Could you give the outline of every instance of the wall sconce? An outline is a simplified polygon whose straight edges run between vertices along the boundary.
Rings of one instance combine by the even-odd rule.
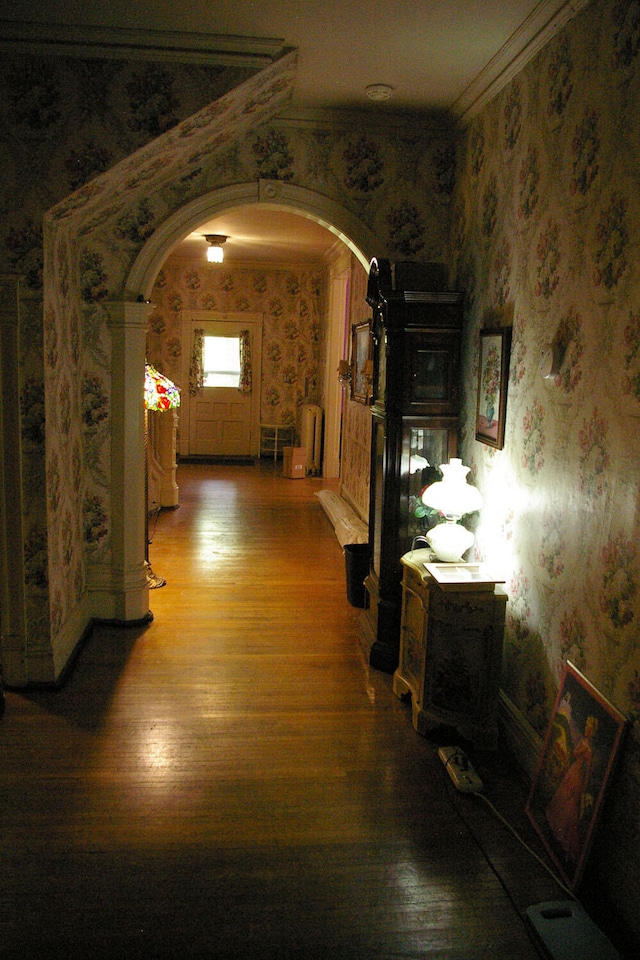
[[[540,373],[543,378],[549,380],[554,380],[560,371],[564,355],[564,351],[563,346],[556,341],[545,344],[541,352],[540,361]]]
[[[224,235],[205,235],[204,239],[208,242],[209,246],[206,253],[208,263],[223,263],[224,257],[223,245],[228,238]]]
[[[572,337],[571,327],[568,321],[562,321],[552,341],[543,345],[540,357],[540,373],[543,378],[547,380],[555,380],[559,377],[566,352]]]
[[[351,383],[352,375],[351,367],[349,361],[340,359],[338,367],[338,378],[341,385],[345,386]]]
[[[374,367],[372,359],[367,359],[364,363],[362,369],[362,376],[368,387],[370,393],[372,387],[374,375]]]
[[[464,553],[471,547],[475,539],[474,534],[458,522],[463,516],[481,509],[483,499],[477,488],[467,483],[466,478],[470,468],[462,465],[462,460],[453,457],[449,463],[439,466],[444,479],[428,486],[422,495],[422,502],[427,506],[440,512],[444,518],[444,522],[438,524],[426,534],[426,538],[439,560],[446,562],[460,562]]]

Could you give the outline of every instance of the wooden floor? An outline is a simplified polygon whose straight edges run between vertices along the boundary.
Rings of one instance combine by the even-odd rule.
[[[324,485],[320,479],[285,480],[270,461],[248,466],[180,466],[180,509],[161,514],[151,544],[152,569],[168,583],[150,594],[155,621],[143,629],[96,628],[60,691],[8,692],[0,734],[0,801],[2,813],[0,956],[4,960],[168,958],[273,958],[531,960],[538,957],[520,916],[528,904],[564,897],[542,868],[521,848],[481,801],[455,793],[437,756],[438,742],[419,737],[411,726],[409,705],[393,697],[390,676],[369,669],[359,638],[359,612],[346,601],[343,553],[314,493]],[[522,786],[500,759],[477,758],[491,797],[528,838]]]

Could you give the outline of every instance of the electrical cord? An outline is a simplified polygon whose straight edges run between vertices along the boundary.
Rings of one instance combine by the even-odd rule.
[[[488,866],[496,878],[515,912],[520,919],[529,938],[534,946],[539,949],[531,930],[515,898],[506,882],[493,862],[486,847],[479,837],[477,831],[462,812],[459,805],[454,799],[454,795],[458,792],[450,780],[448,786],[449,797],[454,810],[481,852]],[[571,900],[576,901],[576,897],[550,868],[524,840],[484,794],[480,790],[463,794],[481,799],[496,817],[532,857],[541,865],[563,892],[567,894]],[[444,767],[454,760],[456,756],[451,756]]]
[[[546,871],[563,892],[572,900],[577,900],[575,896],[543,859],[528,845],[515,829],[497,809],[491,801],[482,793],[473,794],[485,803],[495,816],[509,831],[522,846]]]
[[[467,819],[462,813],[456,803],[452,799],[452,804],[458,817],[464,825],[483,855],[489,867],[496,877],[499,883],[517,914],[520,915],[520,910],[511,892],[502,877],[493,863],[489,854],[486,848],[479,838],[476,832]],[[452,791],[456,788],[450,788],[450,798],[452,795]],[[473,796],[478,796],[478,793]]]

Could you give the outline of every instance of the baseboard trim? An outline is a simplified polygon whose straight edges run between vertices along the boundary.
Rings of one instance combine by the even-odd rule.
[[[499,695],[498,712],[498,718],[501,741],[516,764],[529,781],[533,781],[542,751],[542,738],[538,735],[512,700],[501,690]]]

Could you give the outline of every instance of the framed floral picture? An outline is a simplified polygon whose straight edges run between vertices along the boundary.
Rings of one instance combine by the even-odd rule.
[[[351,399],[365,404],[369,403],[371,394],[371,376],[372,356],[371,351],[372,347],[371,326],[370,320],[352,325],[352,366]]]
[[[476,426],[475,439],[497,449],[503,449],[506,415],[507,390],[511,341],[511,327],[503,327],[498,329],[484,330],[480,331],[480,353],[478,383]]]
[[[625,728],[625,719],[571,663],[567,661],[548,727],[539,763],[526,806],[526,812],[567,884],[573,891],[579,883]]]

